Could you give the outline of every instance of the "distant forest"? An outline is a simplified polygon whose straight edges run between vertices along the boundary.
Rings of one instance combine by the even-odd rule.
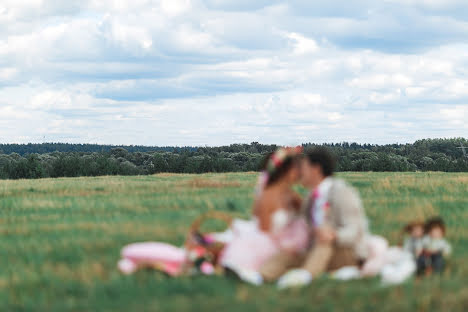
[[[145,175],[165,172],[184,173],[231,172],[258,171],[261,163],[265,156],[276,149],[278,145],[265,145],[254,142],[250,144],[235,144],[217,147],[168,147],[122,146],[83,144],[48,143],[38,144],[0,144],[0,179],[7,179],[117,175]],[[427,171],[468,172],[468,159],[464,155],[460,145],[468,146],[468,140],[460,137],[450,139],[423,139],[410,144],[394,144],[382,145],[347,143],[317,144],[309,143],[303,144],[305,149],[321,146],[327,147],[337,157],[337,171]]]

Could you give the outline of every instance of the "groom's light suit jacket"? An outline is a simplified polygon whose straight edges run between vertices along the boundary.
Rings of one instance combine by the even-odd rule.
[[[340,247],[349,247],[353,249],[357,257],[363,259],[367,258],[367,252],[366,239],[368,236],[368,222],[358,192],[344,181],[333,177],[329,177],[332,181],[327,196],[327,200],[329,204],[329,208],[325,217],[325,223],[335,229],[336,233],[336,244]],[[311,210],[314,205],[314,200],[312,196],[308,196],[304,204],[303,209],[305,216],[309,223],[313,227],[311,223]]]

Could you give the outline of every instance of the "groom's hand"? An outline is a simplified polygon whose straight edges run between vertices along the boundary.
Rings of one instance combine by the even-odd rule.
[[[336,237],[336,233],[334,229],[332,227],[328,226],[323,226],[321,227],[316,229],[315,232],[316,238],[319,243],[327,244],[332,243],[335,241]]]

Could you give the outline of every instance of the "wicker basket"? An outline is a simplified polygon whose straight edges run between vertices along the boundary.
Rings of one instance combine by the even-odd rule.
[[[190,272],[195,266],[195,268],[199,266],[201,262],[206,261],[210,262],[215,268],[218,267],[219,256],[224,248],[224,243],[210,241],[206,239],[206,234],[201,231],[202,225],[209,220],[219,220],[224,222],[227,228],[231,225],[233,217],[225,213],[216,211],[210,211],[199,216],[192,224],[188,232],[185,243],[185,248],[187,252],[187,259],[185,268],[185,272]]]

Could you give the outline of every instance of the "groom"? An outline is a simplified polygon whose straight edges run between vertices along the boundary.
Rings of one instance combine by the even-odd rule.
[[[367,231],[367,220],[358,193],[342,180],[334,177],[333,173],[335,164],[332,156],[326,149],[318,148],[307,153],[302,161],[302,184],[310,190],[304,205],[304,214],[310,225],[312,242],[308,251],[303,255],[296,255],[285,253],[280,253],[274,256],[265,263],[260,272],[266,281],[272,281],[279,278],[278,284],[281,288],[306,285],[314,278],[326,271],[331,271],[349,265],[356,265],[367,256],[364,241]]]

